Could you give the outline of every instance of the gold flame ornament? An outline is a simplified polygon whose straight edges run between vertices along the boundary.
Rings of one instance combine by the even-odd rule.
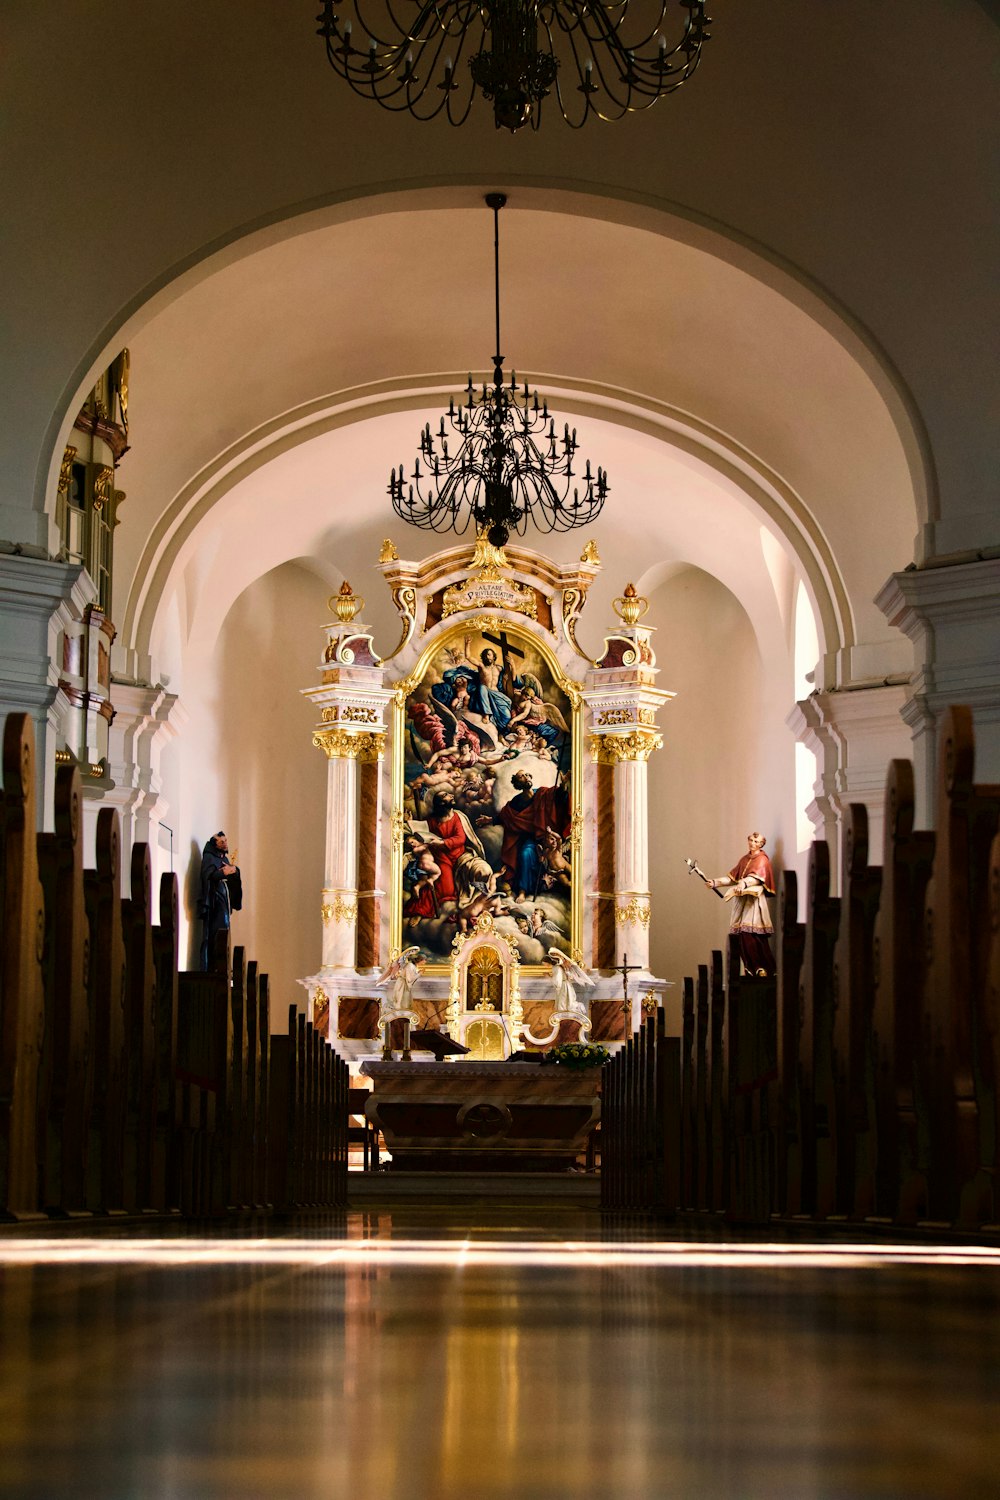
[[[613,600],[613,608],[621,620],[628,626],[633,626],[648,612],[649,604],[647,599],[638,594],[634,584],[630,582],[626,586],[623,595]]]
[[[363,597],[354,594],[348,581],[344,580],[338,595],[332,597],[328,602],[328,607],[334,611],[341,622],[345,624],[350,623],[364,607],[365,601]]]

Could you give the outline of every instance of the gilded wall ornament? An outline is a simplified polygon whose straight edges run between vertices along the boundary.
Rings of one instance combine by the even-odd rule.
[[[324,925],[328,925],[332,922],[338,924],[342,922],[355,922],[357,915],[357,901],[348,900],[339,892],[334,892],[333,901],[322,903],[321,912]]]
[[[383,540],[380,551],[378,561],[381,564],[398,561],[399,555],[393,543],[389,538]]]
[[[71,482],[73,465],[77,457],[78,449],[71,445],[67,445],[61,462],[58,489],[59,494],[67,493]]]
[[[592,538],[586,545],[580,557],[580,562],[593,565],[600,565],[601,560],[599,556],[598,547],[596,542]]]
[[[615,917],[618,926],[633,925],[640,925],[644,928],[648,928],[651,915],[649,900],[641,900],[633,895],[625,906],[616,905]]]
[[[106,467],[102,467],[95,476],[93,484],[93,509],[99,513],[111,503],[112,495],[113,469]]]

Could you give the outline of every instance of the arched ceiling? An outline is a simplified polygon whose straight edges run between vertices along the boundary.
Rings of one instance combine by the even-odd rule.
[[[498,186],[587,196],[590,220],[669,213],[695,230],[716,232],[824,300],[871,346],[910,411],[932,491],[938,479],[950,546],[976,533],[995,500],[997,424],[990,418],[991,308],[996,304],[997,220],[987,195],[995,174],[996,28],[974,0],[837,0],[716,0],[717,24],[704,65],[688,88],[641,117],[574,135],[553,120],[536,136],[496,134],[485,115],[458,131],[392,117],[349,94],[325,66],[309,12],[263,0],[218,7],[180,0],[166,8],[103,0],[101,6],[68,7],[55,32],[43,7],[7,6],[0,81],[5,102],[2,167],[8,216],[2,255],[7,420],[0,444],[2,534],[30,536],[22,511],[45,509],[74,402],[134,314],[183,275],[263,226],[278,226],[311,208],[357,204],[373,194]],[[407,236],[398,294],[422,301],[433,247]],[[601,243],[579,224],[574,244],[590,278],[599,280]],[[538,352],[518,359],[569,380],[580,372],[557,362],[540,338]],[[635,343],[644,342],[643,285],[629,307]],[[599,358],[606,330],[593,312],[591,354]],[[380,348],[375,305],[364,338]],[[619,277],[631,290],[630,266],[615,261]],[[410,364],[389,377],[430,367]]]
[[[784,512],[762,513],[746,498],[747,516],[782,533],[815,594],[828,588],[834,603],[818,610],[835,645],[884,639],[888,630],[870,602],[887,575],[906,562],[918,522],[906,454],[888,408],[857,358],[808,312],[772,286],[707,250],[663,233],[547,208],[545,194],[525,190],[502,214],[503,351],[551,397],[554,409],[578,426],[586,455],[609,470],[613,487],[600,532],[633,549],[639,537],[662,556],[707,564],[703,547],[709,538],[722,579],[745,551],[745,538],[722,500],[740,489],[718,475],[711,487],[691,458],[729,455],[772,477],[784,496]],[[247,530],[238,496],[254,506],[246,476],[292,442],[302,444],[293,482],[272,466],[259,481],[276,498],[252,523],[269,538],[260,559],[350,547],[351,533],[386,532],[391,516],[385,489],[391,464],[411,464],[420,424],[437,413],[470,365],[482,373],[492,348],[492,220],[478,193],[467,191],[444,206],[380,212],[291,234],[203,271],[128,334],[133,357],[130,452],[119,476],[129,495],[117,541],[115,614],[129,644],[144,650],[160,595],[191,546],[205,509],[225,494],[230,538]]]

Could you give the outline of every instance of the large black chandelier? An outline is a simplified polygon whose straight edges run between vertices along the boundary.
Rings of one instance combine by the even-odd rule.
[[[471,523],[495,546],[504,546],[513,530],[524,535],[529,522],[542,531],[565,531],[591,524],[601,512],[609,489],[606,472],[599,468],[594,476],[588,459],[582,476],[572,466],[578,445],[576,431],[566,424],[560,437],[545,402],[524,383],[519,388],[514,371],[505,382],[500,339],[499,212],[507,200],[503,193],[490,193],[484,198],[494,215],[496,349],[492,384],[476,390],[470,374],[462,401],[451,400],[435,434],[428,422],[420,435],[419,454],[408,479],[402,464],[391,472],[388,490],[395,513],[403,520],[424,530],[465,532]],[[449,434],[458,440],[457,451],[449,452]]]
[[[457,0],[324,0],[317,33],[324,38],[329,62],[360,96],[373,98],[385,108],[429,119],[443,112],[455,126],[465,121],[477,91],[492,103],[496,126],[514,132],[529,122],[536,129],[540,126],[542,103],[553,91],[564,120],[577,129],[592,115],[608,121],[645,108],[680,87],[696,71],[711,22],[700,0]]]

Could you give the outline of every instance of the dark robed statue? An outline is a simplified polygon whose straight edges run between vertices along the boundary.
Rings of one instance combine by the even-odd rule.
[[[202,920],[201,969],[207,971],[216,933],[229,928],[231,913],[240,910],[242,905],[242,887],[240,871],[230,860],[227,836],[221,831],[207,841],[204,847],[201,868],[198,913]]]

